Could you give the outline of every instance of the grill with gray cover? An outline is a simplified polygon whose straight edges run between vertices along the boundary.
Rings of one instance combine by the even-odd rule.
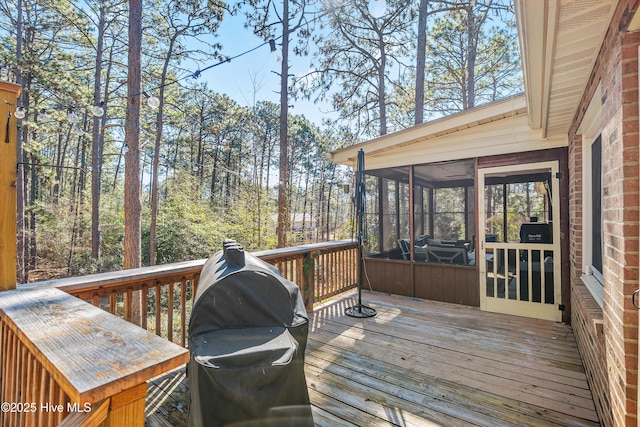
[[[234,241],[225,240],[223,249],[208,260],[203,267],[194,301],[189,327],[189,346],[191,353],[189,372],[191,399],[189,418],[189,426],[313,426],[304,371],[304,355],[308,331],[308,318],[298,287],[280,275],[278,269],[247,253]]]

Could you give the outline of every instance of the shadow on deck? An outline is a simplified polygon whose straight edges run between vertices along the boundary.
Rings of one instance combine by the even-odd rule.
[[[353,295],[330,302],[316,309],[310,317],[311,324],[305,361],[306,375],[315,424],[319,426],[389,425],[452,426],[465,425],[502,426],[598,426],[598,419],[572,330],[568,325],[526,318],[483,312],[469,307],[376,293],[364,292],[362,301],[378,310],[377,316],[369,319],[354,319],[344,315],[344,309],[356,302]],[[185,426],[187,421],[189,393],[185,370],[181,369],[150,381],[147,399],[147,426]]]

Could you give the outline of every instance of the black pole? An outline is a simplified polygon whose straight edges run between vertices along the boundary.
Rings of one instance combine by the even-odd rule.
[[[363,250],[362,246],[363,238],[363,219],[365,208],[365,184],[364,161],[364,152],[361,148],[358,152],[356,176],[355,195],[355,209],[357,229],[358,261],[358,302],[355,306],[349,307],[345,309],[345,314],[352,317],[365,318],[376,316],[376,310],[362,304],[362,286],[364,269],[363,260]]]

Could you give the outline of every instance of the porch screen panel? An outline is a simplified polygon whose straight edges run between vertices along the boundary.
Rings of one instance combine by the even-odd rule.
[[[367,255],[380,252],[380,235],[379,230],[380,226],[379,215],[379,193],[378,184],[379,180],[376,176],[365,175],[365,212],[363,218],[363,252]]]
[[[467,214],[465,211],[466,203],[466,187],[455,187],[453,188],[439,188],[434,190],[434,209],[433,213],[434,229],[434,238],[438,239],[455,240],[467,240],[467,225],[468,227]]]
[[[486,219],[485,228],[485,233],[487,237],[487,240],[504,241],[504,206],[503,201],[505,186],[501,184],[495,185],[485,185],[485,200],[480,202],[485,204]]]
[[[364,218],[363,243],[365,254],[392,258],[401,256],[398,240],[409,237],[410,217],[410,188],[408,183],[409,167],[398,168],[367,171],[365,179],[365,209]]]
[[[426,235],[433,236],[432,222],[430,221],[431,215],[431,204],[432,206],[431,198],[433,193],[431,189],[423,187],[418,187],[418,191],[415,192],[421,196],[416,198],[416,209],[414,213],[415,217],[415,224],[416,228],[415,233],[416,236]]]
[[[408,183],[400,182],[398,186],[398,238],[409,238],[410,234],[410,188]]]
[[[475,192],[474,187],[466,187],[466,209],[465,207],[466,216],[465,227],[466,235],[464,239],[473,241],[475,245],[476,227],[475,202]]]
[[[548,184],[542,181],[521,182],[490,185],[485,185],[485,204],[487,221],[485,227],[485,235],[496,236],[495,240],[501,242],[520,242],[520,228],[522,224],[530,221],[539,222],[548,222],[550,216],[547,190]]]
[[[507,241],[511,241],[515,242],[520,241],[520,228],[523,223],[532,222],[549,222],[549,204],[547,200],[547,190],[548,184],[544,181],[516,183],[507,185],[507,210],[508,228]]]
[[[399,199],[397,182],[382,177],[382,184],[380,196],[381,229],[381,233],[382,251],[388,251],[397,246],[398,232],[398,207]]]
[[[414,186],[413,192],[414,194],[414,235],[417,237],[426,234],[425,213],[424,193],[424,189],[420,186]]]

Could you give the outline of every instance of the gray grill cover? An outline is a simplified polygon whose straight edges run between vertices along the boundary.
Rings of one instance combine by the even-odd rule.
[[[194,301],[189,327],[189,346],[191,354],[189,369],[191,400],[189,418],[189,426],[262,426],[313,425],[304,371],[304,355],[308,331],[308,318],[298,286],[282,277],[276,268],[247,253],[234,241],[226,240],[222,251],[210,258],[203,267]]]

